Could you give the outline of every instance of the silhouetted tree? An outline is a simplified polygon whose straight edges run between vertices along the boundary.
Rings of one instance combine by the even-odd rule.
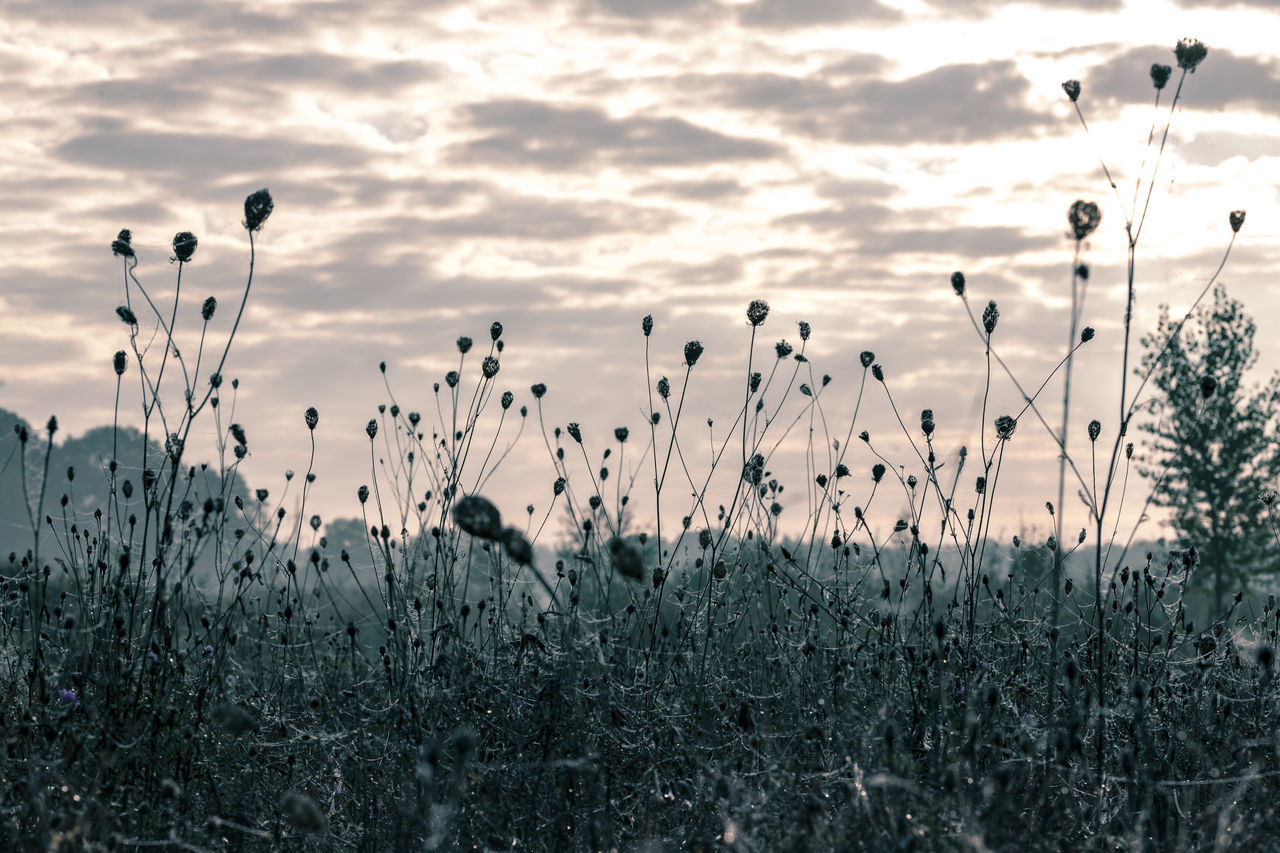
[[[1160,353],[1178,326],[1163,305],[1157,329],[1144,339],[1143,375],[1154,365],[1150,381],[1164,393],[1163,406],[1152,406],[1156,417],[1142,428],[1154,438],[1149,444],[1155,452],[1138,470],[1157,484],[1153,502],[1172,510],[1171,524],[1186,545],[1196,547],[1201,565],[1192,574],[1192,584],[1211,590],[1215,608],[1221,610],[1228,592],[1246,588],[1251,575],[1280,568],[1280,560],[1260,496],[1280,478],[1280,443],[1276,439],[1277,416],[1280,412],[1280,374],[1274,375],[1262,386],[1244,386],[1245,375],[1258,359],[1254,346],[1255,325],[1238,300],[1230,298],[1222,284],[1214,288],[1212,304],[1201,305],[1186,320],[1180,334]]]

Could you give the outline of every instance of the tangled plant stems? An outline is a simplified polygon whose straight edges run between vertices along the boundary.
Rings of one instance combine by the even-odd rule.
[[[1084,257],[1103,212],[1082,200],[1067,213],[1073,250],[1067,353],[1040,383],[1023,385],[997,350],[1011,323],[992,300],[972,309],[964,273],[949,277],[982,344],[983,396],[977,452],[941,450],[955,428],[930,407],[900,407],[893,368],[864,350],[856,389],[819,370],[811,325],[756,349],[776,315],[763,299],[746,306],[741,406],[719,420],[695,414],[708,363],[725,355],[696,341],[669,340],[652,316],[643,317],[645,423],[597,427],[542,381],[523,394],[505,388],[503,324],[460,338],[440,379],[398,395],[382,363],[387,400],[369,417],[370,481],[353,490],[360,517],[344,523],[307,515],[316,445],[326,434],[323,404],[299,412],[311,447],[295,510],[286,509],[293,472],[280,493],[246,487],[237,472],[254,432],[235,420],[237,379],[222,376],[252,285],[254,240],[274,207],[265,189],[244,202],[251,263],[239,309],[211,373],[200,365],[221,306],[204,299],[194,360],[172,344],[184,310],[158,311],[126,229],[111,244],[124,269],[125,300],[117,312],[130,342],[112,358],[118,405],[140,405],[143,430],[114,429],[102,504],[85,513],[77,496],[99,472],[68,470],[60,508],[46,511],[58,480],[57,422],[14,433],[32,547],[8,560],[0,632],[6,742],[0,833],[5,849],[617,849],[868,850],[1212,849],[1276,835],[1275,809],[1276,605],[1244,600],[1205,618],[1186,588],[1200,558],[1194,547],[1128,564],[1103,550],[1103,520],[1118,517],[1125,494],[1108,499],[1133,446],[1122,442],[1150,374],[1122,396],[1118,423],[1090,417],[1075,444],[1068,440],[1076,352],[1096,337],[1082,314],[1090,275]],[[1047,543],[999,544],[991,534],[1006,456],[1032,443],[1042,429],[1060,453],[1060,482]],[[519,517],[494,474],[517,453],[547,454],[547,491]],[[1091,584],[1070,565],[1063,505],[1067,478],[1082,493],[1097,539]],[[1152,127],[1153,164],[1122,213],[1130,250],[1125,339],[1130,335],[1135,248],[1161,154]],[[893,415],[907,456],[895,461],[865,426],[864,402]],[[1024,401],[1018,411],[987,411],[993,368],[1006,374]],[[195,418],[215,422],[218,461],[196,464]],[[195,236],[174,238],[175,305],[186,266],[200,262]],[[1062,376],[1062,421],[1052,428],[1038,400]],[[1179,85],[1205,59],[1203,45],[1178,46]],[[804,482],[779,474],[781,449],[804,454]],[[1169,65],[1150,69],[1157,96],[1173,78]],[[159,353],[138,338],[151,325],[166,343]],[[1075,83],[1064,92],[1079,111],[1088,95]],[[532,412],[542,441],[522,437]],[[1088,438],[1088,467],[1071,451]]]

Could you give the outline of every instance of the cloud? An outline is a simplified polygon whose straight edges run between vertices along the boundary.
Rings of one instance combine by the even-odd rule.
[[[842,83],[831,82],[822,71],[804,78],[774,73],[724,74],[688,81],[691,86],[707,86],[730,107],[776,115],[790,132],[851,144],[962,144],[1035,134],[1047,126],[1050,114],[1029,105],[1030,85],[1012,60],[998,60],[986,63],[946,65],[903,80],[855,79]]]
[[[898,9],[885,5],[875,0],[807,0],[803,3],[790,0],[758,0],[747,5],[739,6],[738,20],[745,26],[785,29],[828,26],[857,23],[890,23],[902,20],[904,16]]]
[[[75,135],[54,147],[51,154],[63,161],[134,174],[177,176],[194,183],[215,184],[238,175],[258,175],[302,169],[346,170],[369,165],[370,153],[360,147],[348,144],[307,141],[284,135],[263,135],[253,138],[232,134],[155,131],[119,126],[114,122],[99,122],[99,128]]]
[[[632,192],[636,195],[663,196],[680,200],[709,202],[740,198],[749,194],[751,190],[736,179],[735,178],[660,182],[643,185]]]
[[[453,164],[536,168],[560,171],[602,165],[629,167],[698,166],[705,164],[768,159],[782,155],[786,149],[776,143],[727,135],[676,117],[629,116],[616,118],[595,107],[562,105],[515,99],[472,104],[464,109],[469,125],[480,134],[478,138],[452,147],[448,157]]]
[[[1249,110],[1268,115],[1280,112],[1280,60],[1239,55],[1225,49],[1209,46],[1209,53],[1195,73],[1187,75],[1180,101],[1184,108],[1216,110]],[[1084,107],[1099,100],[1110,106],[1123,103],[1152,103],[1155,92],[1148,72],[1152,64],[1172,65],[1174,73],[1162,95],[1162,102],[1167,103],[1176,87],[1179,74],[1172,46],[1154,45],[1126,50],[1089,69],[1084,76],[1085,88],[1080,100]]]

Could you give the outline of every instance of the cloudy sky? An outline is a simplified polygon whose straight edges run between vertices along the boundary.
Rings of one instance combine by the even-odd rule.
[[[1153,118],[1149,65],[1174,62],[1172,47],[1184,35],[1204,40],[1210,54],[1184,87],[1138,252],[1137,329],[1150,327],[1163,300],[1181,314],[1216,266],[1229,239],[1228,210],[1250,211],[1223,280],[1257,318],[1262,370],[1280,366],[1275,269],[1280,268],[1280,64],[1274,57],[1280,14],[1272,0],[1038,0],[560,0],[194,3],[7,0],[0,21],[0,74],[6,82],[0,144],[0,404],[39,424],[55,412],[70,436],[111,420],[115,386],[110,356],[129,341],[113,310],[126,299],[121,261],[108,248],[120,227],[133,229],[140,281],[166,313],[173,304],[172,234],[191,229],[201,242],[183,276],[177,342],[187,359],[199,348],[201,299],[219,299],[207,339],[219,352],[234,319],[249,259],[240,203],[248,192],[269,186],[277,210],[260,235],[252,294],[224,374],[241,379],[234,414],[251,438],[245,479],[280,494],[286,469],[306,470],[309,447],[302,411],[318,407],[316,485],[308,509],[330,517],[356,515],[355,488],[373,476],[364,425],[386,399],[381,360],[402,407],[438,419],[432,384],[459,365],[455,338],[470,334],[479,344],[463,364],[463,404],[471,398],[494,319],[506,328],[497,388],[516,395],[497,447],[500,454],[536,381],[549,386],[542,407],[548,428],[580,421],[595,468],[615,426],[630,426],[627,473],[647,443],[643,315],[653,314],[652,377],[683,378],[683,342],[700,338],[707,352],[693,370],[680,439],[696,478],[741,406],[750,332],[743,310],[756,297],[772,304],[752,364],[769,371],[779,338],[799,347],[798,321],[812,324],[802,382],[830,374],[813,421],[794,389],[771,430],[801,419],[778,448],[770,470],[793,489],[783,520],[804,523],[804,449],[811,421],[822,469],[830,436],[844,439],[863,374],[859,351],[873,350],[912,434],[923,407],[934,409],[940,457],[980,445],[984,351],[947,279],[963,269],[973,306],[999,301],[998,350],[1026,385],[1036,386],[1065,351],[1072,245],[1064,213],[1077,197],[1099,201],[1104,221],[1086,248],[1092,274],[1083,320],[1099,332],[1080,357],[1072,446],[1087,463],[1084,423],[1096,416],[1114,437],[1124,270],[1123,208],[1099,172],[1101,155],[1130,200]],[[1028,417],[1006,453],[997,530],[1048,529],[1042,503],[1056,490],[1053,445]],[[546,508],[554,473],[534,416],[487,489],[509,516]],[[858,422],[892,461],[913,459],[881,386],[869,381]],[[1020,401],[1007,379],[994,375],[987,422]],[[1092,134],[1086,138],[1059,84],[1078,77]],[[847,460],[864,492],[874,458],[856,437]],[[122,419],[140,422],[136,364],[126,378]],[[195,429],[192,453],[212,456],[216,429],[208,418]],[[773,408],[795,362],[785,361],[765,400]],[[499,418],[495,399],[480,420],[485,447]],[[687,511],[687,481],[677,477],[671,512]],[[641,515],[653,513],[640,474],[633,498]],[[180,409],[182,385],[170,371],[165,394]],[[1056,382],[1044,402],[1053,422],[1061,415]],[[157,323],[141,309],[143,346]],[[571,455],[584,494],[587,465]],[[1072,501],[1069,528],[1085,523]]]

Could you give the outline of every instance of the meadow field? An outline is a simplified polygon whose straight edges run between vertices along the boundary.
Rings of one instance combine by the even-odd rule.
[[[265,188],[244,200],[245,284],[239,305],[197,300],[159,311],[159,272],[141,269],[126,229],[111,244],[129,300],[118,309],[121,348],[102,381],[115,382],[121,411],[144,411],[143,428],[103,431],[90,470],[56,462],[58,423],[14,420],[0,447],[0,482],[30,531],[2,565],[0,848],[16,850],[735,850],[746,851],[1261,850],[1280,834],[1275,642],[1280,612],[1260,584],[1216,602],[1200,582],[1196,542],[1164,551],[1133,547],[1116,517],[1147,499],[1152,484],[1136,475],[1133,442],[1150,394],[1127,315],[1118,420],[1067,424],[1074,354],[1096,337],[1072,312],[1059,367],[1050,376],[1016,377],[1000,357],[1000,305],[975,297],[963,271],[937,270],[973,335],[975,389],[1015,380],[1025,400],[1021,410],[983,412],[977,441],[944,469],[932,411],[894,391],[893,370],[863,352],[854,410],[823,407],[829,376],[807,354],[809,324],[779,329],[765,300],[743,300],[740,411],[707,442],[697,391],[701,342],[669,338],[660,313],[635,317],[631,353],[646,364],[647,388],[633,390],[649,422],[603,434],[543,418],[547,386],[505,389],[503,324],[456,330],[456,366],[427,390],[394,387],[368,423],[369,481],[349,484],[358,524],[330,525],[305,507],[313,470],[291,474],[285,496],[248,488],[236,470],[253,445],[254,425],[235,422],[235,341],[254,287],[255,238],[276,204]],[[1076,436],[1045,499],[1052,508],[1079,490],[1091,511],[1088,531],[998,542],[991,524],[1019,442],[1061,442],[1067,429]],[[1082,252],[1103,211],[1128,222],[1131,300],[1144,201],[1114,199],[1102,176],[1099,201],[1070,204],[1073,292],[1089,280]],[[548,508],[514,505],[490,480],[512,453],[544,460]],[[1159,115],[1172,122],[1180,90],[1206,51],[1188,39],[1175,52],[1178,68],[1151,69]],[[858,417],[871,398],[895,411],[910,455],[885,459]],[[230,336],[184,353],[145,340],[208,321],[216,312],[237,312]],[[809,434],[806,476],[784,480],[771,467],[778,444]],[[295,417],[299,440],[313,446],[327,415],[323,400]],[[174,237],[174,288],[199,250],[195,234]],[[215,423],[216,456],[188,448],[194,425]],[[1223,211],[1224,266],[1245,214]],[[1151,181],[1165,149],[1153,124]],[[1079,107],[1080,84],[1068,80],[1063,95]],[[683,515],[665,509],[690,494]]]

